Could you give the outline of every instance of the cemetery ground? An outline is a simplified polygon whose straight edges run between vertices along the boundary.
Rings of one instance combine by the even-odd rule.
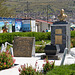
[[[43,69],[44,60],[41,59],[41,55],[46,54],[41,52],[37,53],[39,52],[35,53],[35,58],[34,56],[30,57],[13,57],[16,61],[15,62],[15,66],[11,67],[12,68],[2,70],[0,71],[0,75],[19,75],[19,71],[17,70],[21,67],[20,66],[25,64],[32,65],[33,69],[35,66],[36,61],[39,68],[38,71],[39,69],[39,71]],[[69,54],[67,54],[65,58],[64,65],[60,66],[62,58],[63,55],[59,55],[59,58],[61,59],[57,60],[49,60],[49,62],[54,61],[55,61],[55,65],[53,70],[49,71],[46,75],[75,75],[75,57],[74,57]],[[48,41],[43,41],[43,39],[41,42],[37,41],[39,42],[35,42],[35,45],[39,47],[40,48],[39,46],[41,45],[41,48],[43,44],[44,46],[45,42],[48,42],[45,44],[49,44],[51,43],[47,40]],[[72,50],[75,54],[75,48],[71,48],[71,52]],[[8,45],[7,49],[11,48],[9,46]]]
[[[2,70],[0,71],[0,75],[19,75],[19,71],[18,70],[20,66],[25,64],[32,65],[32,67],[35,67],[36,60],[39,67],[39,71],[40,70],[44,67],[41,66],[44,64],[44,60],[41,60],[41,55],[45,53],[37,53],[36,52],[35,57],[14,57],[15,60],[16,58],[15,64],[17,65],[8,69]],[[64,66],[60,66],[62,57],[63,56],[59,55],[60,59],[61,60],[55,60],[55,64],[55,65],[54,69],[48,72],[47,75],[75,75],[75,57],[73,57],[69,54],[67,54],[64,62]],[[75,49],[75,48],[70,49],[73,50]],[[50,61],[54,61],[54,60],[48,60]],[[71,64],[73,65],[70,65]],[[65,65],[66,65],[66,66],[65,67]]]

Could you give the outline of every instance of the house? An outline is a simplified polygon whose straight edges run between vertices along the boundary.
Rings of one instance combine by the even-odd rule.
[[[22,19],[22,31],[25,32],[35,32],[36,31],[35,28],[35,19],[30,19],[32,18],[28,19]]]
[[[49,33],[51,30],[51,25],[54,23],[46,21],[42,20],[40,20],[36,19],[36,32],[46,32],[46,28],[47,29]]]
[[[8,32],[10,33],[11,32],[36,32],[35,25],[35,19],[27,18],[21,19],[23,18],[4,18],[0,17],[0,33],[2,33],[2,27],[6,25],[7,28],[8,26],[7,31]]]
[[[0,18],[0,30],[1,34],[3,32],[1,31],[3,26],[4,26],[6,22],[7,24],[6,25],[8,28],[7,32],[10,32],[8,33],[13,32],[46,32],[46,28],[47,29],[49,33],[51,30],[51,28],[52,22],[48,22],[43,20],[35,19],[37,20],[30,18],[23,18],[25,19],[19,18]]]

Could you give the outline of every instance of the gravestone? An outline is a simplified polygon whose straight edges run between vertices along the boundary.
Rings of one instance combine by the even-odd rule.
[[[15,37],[14,39],[13,48],[14,56],[17,57],[28,57],[35,56],[35,37]]]

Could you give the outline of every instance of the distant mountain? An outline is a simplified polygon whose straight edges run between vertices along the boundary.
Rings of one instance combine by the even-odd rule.
[[[50,16],[55,15],[57,16],[62,8],[64,9],[66,14],[70,17],[71,17],[75,18],[75,0],[6,0],[2,5],[6,7],[7,7],[8,11],[9,11],[9,15],[7,16],[11,16],[10,15],[15,17],[18,16],[18,17],[28,15],[29,17],[40,18],[38,19],[42,18],[40,19],[44,18],[47,18],[47,15],[50,19]],[[6,15],[8,14],[7,12]]]

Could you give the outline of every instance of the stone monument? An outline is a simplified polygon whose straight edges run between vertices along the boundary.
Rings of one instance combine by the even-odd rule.
[[[14,56],[17,57],[28,57],[35,56],[35,37],[15,37],[14,39],[13,48]]]
[[[69,48],[67,49],[70,50],[70,24],[69,23],[65,21],[65,19],[67,16],[68,15],[64,14],[64,10],[63,8],[60,12],[60,16],[59,14],[58,17],[59,21],[54,22],[52,26],[51,27],[51,44],[58,45],[59,45],[60,49],[60,53],[63,53],[65,48]]]
[[[67,49],[70,50],[70,24],[69,23],[65,21],[65,19],[67,16],[68,15],[64,14],[64,10],[63,8],[60,12],[60,16],[59,14],[58,17],[59,21],[54,22],[52,26],[51,27],[51,45],[46,45],[45,50],[46,55],[42,55],[41,58],[42,59],[46,58],[47,56],[48,58],[49,59],[59,59],[58,56],[59,53],[63,53],[65,49],[65,48],[69,48]]]

